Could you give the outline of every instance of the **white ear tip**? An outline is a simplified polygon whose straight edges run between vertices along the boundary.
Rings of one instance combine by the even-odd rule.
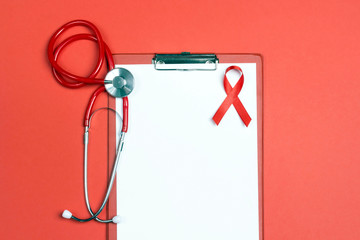
[[[72,213],[69,211],[68,210],[64,210],[63,214],[62,212],[62,217],[68,219],[70,219],[72,217]]]
[[[113,223],[117,224],[121,222],[121,217],[119,216],[114,216],[112,219]]]

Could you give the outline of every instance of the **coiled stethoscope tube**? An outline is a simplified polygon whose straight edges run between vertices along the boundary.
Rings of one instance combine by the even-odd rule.
[[[128,128],[128,100],[127,95],[130,94],[133,88],[133,76],[128,70],[121,68],[116,70],[112,55],[109,48],[103,40],[99,31],[92,23],[84,20],[76,20],[65,24],[56,31],[51,38],[48,47],[48,56],[53,72],[55,79],[62,85],[69,88],[77,88],[82,87],[88,84],[101,84],[101,86],[95,90],[90,99],[85,112],[84,125],[85,129],[84,136],[84,184],[85,200],[88,210],[91,215],[90,218],[83,219],[75,217],[70,211],[65,210],[62,215],[64,218],[71,219],[81,222],[87,222],[94,219],[100,222],[107,223],[111,222],[116,223],[120,223],[120,216],[115,216],[111,219],[103,220],[98,217],[108,200],[117,170],[124,142],[125,134]],[[92,111],[93,107],[98,95],[105,91],[105,88],[112,97],[122,98],[123,102],[123,108],[122,127],[116,158],[113,167],[107,190],[103,201],[98,211],[94,212],[91,208],[88,195],[87,175],[88,148],[90,123],[92,115],[99,110]],[[91,74],[87,77],[83,77],[75,75],[65,70],[57,64],[58,57],[62,50],[69,44],[78,40],[89,40],[97,42],[98,46],[99,54],[96,66]],[[87,34],[83,33],[70,36],[61,42],[55,47],[55,44],[60,35],[70,28],[76,26],[84,26],[91,30],[94,34]],[[106,59],[108,65],[109,71],[104,79],[95,78]],[[100,108],[114,111],[119,115],[114,109],[108,108]]]

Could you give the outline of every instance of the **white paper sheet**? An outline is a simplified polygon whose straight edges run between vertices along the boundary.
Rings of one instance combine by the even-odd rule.
[[[152,65],[117,65],[131,71],[135,79],[135,88],[129,96],[129,130],[126,137],[117,176],[117,212],[122,218],[122,223],[118,224],[117,230],[118,240],[216,240],[222,239],[231,240],[259,240],[258,172],[256,80],[256,63],[235,64],[219,64],[217,71],[156,71]],[[248,128],[244,125],[233,106],[231,106],[218,126],[213,123],[212,117],[226,96],[223,86],[223,75],[226,68],[231,65],[240,66],[244,72],[245,82],[239,96],[252,119]],[[227,75],[233,86],[238,77],[236,71],[230,71]],[[116,104],[117,111],[122,113],[122,103],[120,98]]]

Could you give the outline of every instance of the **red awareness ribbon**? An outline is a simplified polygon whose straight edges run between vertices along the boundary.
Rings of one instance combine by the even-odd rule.
[[[237,66],[231,66],[226,69],[224,76],[224,88],[227,95],[227,96],[213,117],[213,121],[218,125],[227,111],[230,107],[233,104],[237,112],[242,120],[246,126],[248,126],[251,120],[251,118],[240,100],[238,96],[243,86],[244,82],[244,76],[243,72],[241,68]],[[227,72],[234,69],[240,71],[241,75],[240,79],[237,82],[234,87],[231,86],[226,76]]]

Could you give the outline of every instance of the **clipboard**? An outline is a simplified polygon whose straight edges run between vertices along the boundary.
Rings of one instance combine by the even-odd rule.
[[[116,67],[123,67],[131,71],[135,79],[135,87],[129,98],[129,131],[126,138],[116,180],[107,205],[107,218],[118,215],[123,217],[123,223],[107,225],[107,240],[170,239],[235,239],[264,240],[263,177],[263,69],[261,56],[254,54],[198,54],[182,53],[180,54],[114,54]],[[231,65],[241,66],[244,76],[244,86],[240,93],[239,97],[252,118],[249,128],[245,126],[232,106],[228,109],[218,127],[210,120],[226,96],[223,86],[224,69]],[[109,121],[108,133],[109,137],[109,174],[116,154],[118,124],[114,116]],[[121,99],[108,98],[108,106],[121,112]],[[226,145],[231,153],[218,153],[222,149],[227,150]],[[213,135],[205,136],[210,130]],[[255,144],[257,150],[251,150]],[[206,154],[211,151],[211,156]]]

